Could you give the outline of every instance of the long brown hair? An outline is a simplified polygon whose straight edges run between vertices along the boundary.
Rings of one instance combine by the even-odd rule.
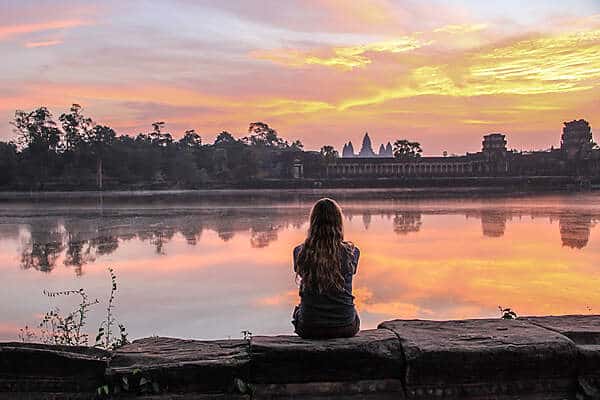
[[[297,277],[301,278],[301,285],[308,289],[322,293],[332,289],[342,290],[344,282],[342,267],[344,252],[350,252],[353,247],[351,243],[344,242],[343,227],[343,215],[340,207],[333,199],[323,198],[316,202],[312,208],[310,216],[310,225],[307,236],[296,260],[296,271]]]

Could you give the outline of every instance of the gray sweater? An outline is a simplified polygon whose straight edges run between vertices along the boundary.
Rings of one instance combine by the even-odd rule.
[[[353,276],[357,270],[360,253],[359,249],[355,247],[352,256],[348,256],[346,252],[343,253],[342,264],[342,273],[344,280],[343,290],[332,290],[328,292],[320,293],[305,288],[301,284],[300,293],[301,301],[296,316],[298,322],[306,326],[315,327],[338,327],[350,325],[353,323],[356,317],[356,310],[354,304],[354,297],[352,294],[352,286]],[[301,244],[293,249],[294,271],[297,272],[296,262],[303,245]]]

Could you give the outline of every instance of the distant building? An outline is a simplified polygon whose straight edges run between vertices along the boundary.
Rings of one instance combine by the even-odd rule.
[[[565,154],[567,159],[571,160],[578,157],[588,157],[592,147],[592,135],[591,128],[588,122],[582,119],[578,120],[574,120],[569,122],[564,122],[563,133],[561,139],[561,149]]]
[[[348,158],[359,157],[364,158],[387,157],[393,157],[393,151],[391,143],[389,141],[385,146],[381,144],[377,153],[375,153],[372,147],[372,143],[368,133],[367,131],[363,137],[362,146],[357,156],[354,152],[354,149],[351,141],[343,145],[342,154],[342,158]]]
[[[421,177],[474,177],[497,176],[600,176],[600,150],[593,148],[592,132],[588,122],[584,120],[576,120],[569,122],[565,122],[561,139],[561,148],[527,153],[508,150],[506,136],[501,133],[490,133],[483,137],[481,151],[458,156],[436,157],[417,157],[413,159],[394,159],[391,143],[379,146],[379,154],[374,153],[370,136],[365,134],[360,152],[356,156],[349,143],[345,146],[341,157],[326,165],[325,175],[332,179],[363,178]]]
[[[489,153],[499,152],[501,153],[506,152],[507,148],[506,146],[507,144],[506,138],[504,134],[497,133],[493,133],[484,136],[482,143],[482,151]]]

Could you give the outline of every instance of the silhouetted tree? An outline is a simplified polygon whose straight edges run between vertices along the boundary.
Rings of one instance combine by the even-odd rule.
[[[79,104],[73,104],[67,112],[61,114],[57,126],[48,108],[42,107],[30,112],[16,111],[13,125],[18,137],[18,145],[0,141],[0,186],[15,188],[43,188],[46,183],[55,188],[83,188],[96,187],[102,189],[109,184],[113,187],[183,187],[196,187],[207,182],[243,182],[259,178],[285,178],[289,176],[291,164],[301,160],[305,163],[305,169],[317,177],[322,157],[313,152],[303,152],[303,143],[296,139],[291,144],[265,123],[257,122],[250,124],[247,137],[239,140],[226,130],[219,133],[213,144],[203,145],[201,137],[193,130],[186,130],[180,140],[174,141],[171,133],[165,131],[165,121],[153,122],[151,131],[140,133],[136,136],[119,135],[108,126],[96,123],[84,114],[83,109]],[[73,248],[73,258],[77,259],[77,249]]]
[[[100,125],[96,125],[90,132],[88,138],[88,143],[92,153],[96,157],[97,186],[101,191],[103,187],[103,160],[107,151],[111,147],[115,140],[116,134],[112,128]]]
[[[202,141],[200,135],[195,132],[197,131],[193,130],[187,130],[182,138],[178,142],[180,146],[184,149],[188,149],[197,150],[202,146]]]
[[[326,145],[322,147],[321,146],[320,153],[326,162],[329,162],[334,160],[339,157],[339,155],[338,151],[333,148],[335,147],[328,145]]]
[[[29,161],[33,163],[33,170],[31,171],[37,182],[43,184],[47,177],[49,168],[54,160],[60,144],[60,130],[57,128],[50,112],[46,107],[41,107],[33,111],[29,112],[18,110],[15,113],[15,117],[12,123],[18,136],[18,141],[23,148]]]
[[[230,133],[226,131],[222,131],[222,132],[218,134],[214,142],[214,145],[219,145],[235,143],[236,139]]]
[[[9,142],[10,143],[0,142],[0,171],[3,171],[0,174],[0,185],[7,185],[11,184],[14,180],[17,172],[18,165],[17,152],[16,144]]]
[[[149,133],[149,138],[151,142],[154,146],[161,147],[167,147],[174,142],[170,133],[163,133],[161,129],[165,127],[165,122],[161,121],[152,123],[153,131]]]
[[[294,140],[290,146],[290,149],[297,151],[302,151],[304,147],[303,143],[299,140]]]
[[[285,148],[289,147],[288,142],[279,137],[277,131],[274,129],[270,128],[268,124],[261,122],[254,122],[249,124],[248,132],[249,136],[245,138],[248,143],[253,146],[257,146],[279,148]]]
[[[86,142],[93,126],[93,121],[89,118],[82,115],[82,107],[78,104],[73,104],[68,113],[63,113],[59,118],[63,132],[63,143],[65,151],[72,151],[76,149]]]
[[[416,142],[411,142],[407,140],[403,139],[399,139],[394,142],[393,147],[394,157],[401,159],[416,159],[421,157],[422,150],[420,143]]]

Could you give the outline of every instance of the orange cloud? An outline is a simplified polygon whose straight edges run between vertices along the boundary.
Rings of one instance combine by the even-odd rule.
[[[63,41],[61,40],[50,40],[46,41],[30,42],[25,43],[25,47],[29,48],[46,47],[58,45],[63,43]]]
[[[526,95],[578,91],[591,89],[597,86],[596,80],[600,77],[600,30],[522,40],[500,47],[489,49],[457,60],[456,64],[426,65],[413,69],[401,83],[391,87],[387,85],[377,90],[376,94],[342,101],[339,106],[342,109],[373,104],[378,104],[394,99],[428,95],[459,97],[470,97],[486,95],[501,95],[505,94]]]
[[[431,41],[424,41],[414,37],[406,36],[395,39],[362,45],[339,47],[335,47],[329,51],[322,51],[322,55],[296,50],[292,50],[256,51],[250,54],[255,58],[269,60],[279,64],[294,67],[300,67],[306,65],[319,65],[329,67],[335,67],[344,70],[351,70],[355,68],[365,67],[373,61],[368,56],[369,53],[399,53],[408,52],[428,45],[432,43]]]
[[[15,36],[32,33],[51,30],[58,30],[77,27],[90,24],[90,20],[74,19],[68,20],[61,20],[39,23],[15,25],[0,26],[0,40],[2,40]]]

